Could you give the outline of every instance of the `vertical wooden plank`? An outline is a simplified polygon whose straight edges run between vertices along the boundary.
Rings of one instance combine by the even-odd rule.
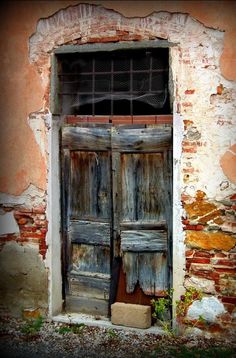
[[[111,209],[110,200],[111,196],[110,191],[111,191],[110,174],[110,154],[107,152],[91,152],[73,151],[71,154],[71,183],[73,194],[71,198],[71,214],[72,218],[80,218],[101,219],[108,220],[111,216]]]
[[[120,255],[120,231],[121,209],[122,200],[121,181],[121,172],[120,153],[116,152],[112,152],[112,197],[113,205],[112,226],[113,234],[112,236],[113,240],[112,245],[113,257],[119,257]]]
[[[138,282],[139,278],[139,261],[138,263],[139,257],[139,253],[133,252],[124,252],[123,255],[123,269],[125,273],[126,277],[126,291],[127,293],[131,293],[134,291],[135,287]]]
[[[168,249],[167,253],[168,269],[168,278],[169,286],[172,287],[172,256],[173,250],[172,243],[173,245],[172,234],[172,224],[173,226],[172,217],[172,196],[173,198],[172,191],[172,174],[173,170],[172,155],[172,151],[170,148],[165,154],[165,171],[166,191],[167,195],[166,200],[166,216],[168,231]]]
[[[121,219],[124,221],[143,221],[156,220],[160,221],[164,219],[165,215],[165,183],[163,171],[163,158],[162,153],[149,154],[145,153],[131,153],[133,154],[122,153],[121,156],[122,196],[122,215]]]
[[[63,281],[63,289],[64,295],[68,291],[67,270],[70,265],[70,241],[68,235],[69,219],[70,213],[70,209],[69,205],[70,201],[70,153],[68,149],[64,149],[61,153],[61,175],[62,191],[61,189],[62,195],[61,205],[62,221],[62,244],[63,248],[62,253],[62,269],[64,278]]]
[[[122,199],[122,212],[121,221],[134,221],[137,215],[137,200],[135,200],[137,194],[136,187],[136,180],[137,176],[136,169],[136,164],[135,157],[131,154],[129,155],[121,153],[121,177]]]
[[[150,253],[147,252],[143,253],[139,253],[138,263],[139,271],[139,275],[138,277],[140,286],[145,294],[150,295],[159,295],[168,288],[167,271],[167,260],[165,252],[154,252]]]
[[[96,273],[100,273],[110,275],[110,246],[100,246],[80,244],[72,244],[72,269],[79,274],[84,273],[90,273],[92,277]]]

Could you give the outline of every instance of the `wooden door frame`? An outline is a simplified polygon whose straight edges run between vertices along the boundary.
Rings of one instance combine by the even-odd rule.
[[[60,129],[64,122],[64,116],[57,114],[56,80],[57,68],[57,62],[54,52],[51,58],[52,69],[51,84],[51,112],[48,116],[49,129],[48,136],[48,194],[47,207],[48,229],[47,237],[48,249],[48,261],[47,263],[49,271],[49,316],[53,317],[62,312],[63,305],[62,288],[61,255],[61,198],[60,163]],[[183,233],[181,217],[182,212],[181,199],[181,182],[180,177],[181,159],[182,143],[184,130],[183,125],[183,118],[177,112],[176,105],[173,98],[173,194],[172,209],[173,221],[173,244],[173,256],[172,260],[173,272],[173,278],[172,285],[174,289],[173,303],[184,291],[183,283],[185,271],[185,247],[183,239]],[[170,75],[172,72],[172,51],[171,46],[176,46],[165,41],[165,46],[170,48]],[[73,46],[68,47],[62,46],[62,53],[79,51]],[[89,44],[84,46],[78,46],[79,49],[84,48],[87,52]],[[173,84],[173,93],[176,93],[176,80]],[[148,41],[150,47],[158,41]],[[126,44],[129,48],[133,46],[134,42]],[[138,45],[142,44],[146,47],[146,41],[138,43]],[[55,53],[60,53],[60,49],[56,49]],[[175,307],[173,307],[173,314],[175,311]],[[117,44],[110,44],[109,45],[114,46]],[[101,46],[104,48],[105,44]]]

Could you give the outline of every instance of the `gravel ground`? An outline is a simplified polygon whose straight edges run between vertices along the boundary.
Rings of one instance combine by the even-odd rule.
[[[190,337],[186,338],[166,335],[162,336],[153,334],[146,334],[129,331],[111,329],[94,327],[83,325],[71,325],[47,321],[41,322],[27,323],[21,320],[9,318],[1,319],[0,332],[0,356],[12,358],[54,357],[61,358],[67,357],[74,358],[139,358],[154,357],[203,358],[208,357],[231,358],[236,357],[236,342],[215,339],[209,338]]]

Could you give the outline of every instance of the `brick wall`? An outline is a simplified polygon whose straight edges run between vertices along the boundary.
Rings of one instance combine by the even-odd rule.
[[[210,327],[210,331],[219,331],[230,326],[230,324],[235,325],[234,317],[236,302],[236,261],[235,238],[234,236],[236,224],[235,217],[235,195],[233,195],[221,203],[208,200],[204,192],[198,191],[195,199],[183,197],[183,205],[185,209],[186,215],[182,220],[186,234],[186,253],[186,264],[185,287],[194,287],[201,290],[206,295],[214,295],[223,303],[227,313],[220,317],[216,323]]]
[[[47,249],[46,240],[46,236],[48,224],[46,217],[45,209],[41,208],[35,208],[31,209],[25,208],[21,208],[3,207],[4,212],[13,212],[14,217],[19,227],[19,234],[11,234],[1,235],[1,250],[4,246],[4,244],[10,241],[15,241],[20,244],[29,243],[37,245],[39,249],[39,252],[43,259],[45,259]]]

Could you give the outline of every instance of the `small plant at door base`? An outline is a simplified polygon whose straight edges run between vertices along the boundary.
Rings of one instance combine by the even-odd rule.
[[[111,328],[109,328],[106,332],[108,337],[111,339],[113,338],[117,338],[118,337],[118,333],[114,330]]]
[[[28,335],[33,335],[37,334],[40,330],[43,324],[43,318],[44,317],[40,316],[37,318],[33,318],[27,319],[26,323],[21,327],[21,332]]]
[[[177,300],[176,303],[176,313],[177,317],[183,317],[186,315],[188,307],[192,304],[193,301],[197,300],[201,300],[203,296],[201,291],[193,287],[188,287],[184,295],[181,295],[180,300]]]
[[[173,291],[173,289],[172,289],[168,291],[165,291],[166,297],[162,297],[157,299],[153,299],[152,298],[151,303],[154,309],[152,316],[162,327],[165,332],[169,334],[173,334],[173,332],[171,326],[171,321],[169,318],[170,311],[172,303]]]
[[[164,321],[165,318],[168,313],[172,303],[173,289],[164,292],[166,295],[166,297],[162,297],[157,299],[153,299],[152,298],[151,303],[154,309],[154,311],[152,315],[152,317],[158,320]]]

